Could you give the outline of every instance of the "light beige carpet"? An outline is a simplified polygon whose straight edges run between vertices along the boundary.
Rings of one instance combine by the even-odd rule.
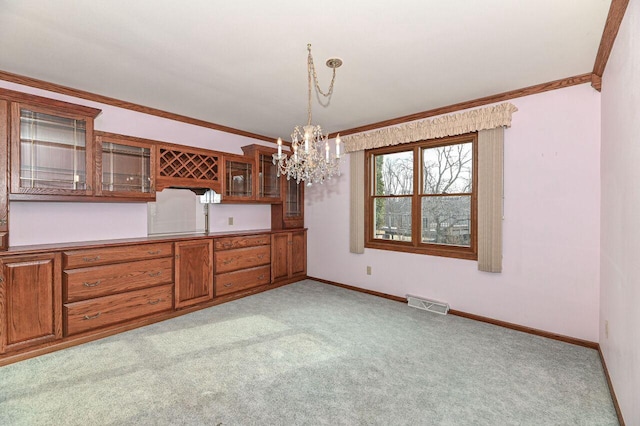
[[[597,351],[453,316],[443,316],[407,307],[407,305],[307,280],[108,338],[0,368],[0,425],[359,425],[613,425],[618,423]]]

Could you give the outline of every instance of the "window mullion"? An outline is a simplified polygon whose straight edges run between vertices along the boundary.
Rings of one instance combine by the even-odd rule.
[[[419,146],[415,146],[413,155],[414,159],[414,176],[412,200],[412,244],[415,248],[420,244],[421,238],[420,239],[421,227],[421,204],[420,195],[422,191],[422,165],[421,150]]]

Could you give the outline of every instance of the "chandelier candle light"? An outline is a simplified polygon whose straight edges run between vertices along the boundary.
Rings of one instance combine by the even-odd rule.
[[[308,74],[308,105],[307,124],[303,126],[296,126],[291,136],[292,140],[292,155],[288,158],[282,151],[282,138],[277,139],[278,150],[277,154],[273,154],[273,163],[277,166],[278,176],[285,175],[288,179],[294,179],[299,183],[304,180],[309,187],[314,183],[321,183],[335,175],[340,175],[341,142],[338,134],[335,141],[335,154],[331,155],[331,150],[327,135],[324,135],[320,125],[312,125],[312,80],[318,93],[329,99],[333,92],[336,73],[336,69],[342,65],[342,60],[338,58],[331,58],[327,60],[326,65],[333,70],[333,76],[329,88],[326,93],[321,90],[319,86],[311,52],[311,44],[307,44],[308,58],[307,62]]]

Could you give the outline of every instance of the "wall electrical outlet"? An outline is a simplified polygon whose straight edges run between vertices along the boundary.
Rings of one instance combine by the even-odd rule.
[[[367,275],[371,275],[372,273],[372,268],[371,266],[367,266],[366,269],[366,273]]]
[[[234,219],[233,217],[229,217],[228,220],[228,225],[233,225],[234,223]]]
[[[608,320],[605,320],[605,337],[608,338],[609,336],[609,325]]]

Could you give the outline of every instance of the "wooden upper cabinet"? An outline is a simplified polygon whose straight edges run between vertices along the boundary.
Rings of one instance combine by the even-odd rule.
[[[228,154],[224,154],[223,181],[223,192],[222,201],[251,201],[255,200],[256,189],[255,172],[255,162],[252,157]]]
[[[10,114],[11,140],[11,194],[63,195],[93,195],[94,188],[93,149],[93,119],[100,111],[91,108],[68,104],[64,107],[48,107],[20,102],[12,102]]]
[[[302,181],[298,184],[295,179],[282,179],[283,203],[280,205],[272,205],[272,229],[276,230],[283,229],[292,229],[304,227],[304,182]]]
[[[282,189],[281,180],[284,180],[278,174],[277,167],[273,162],[273,154],[277,153],[276,149],[271,148],[255,144],[242,147],[244,154],[254,159],[257,168],[255,177],[256,183],[256,193],[255,200],[260,202],[273,203],[278,203],[282,202]]]
[[[61,294],[61,275],[59,254],[38,254],[40,255],[12,256],[0,259],[0,353],[21,349],[58,339],[62,337]]]
[[[96,160],[95,165],[96,177],[96,196],[124,197],[131,200],[136,199],[144,200],[155,199],[155,175],[152,168],[155,158],[156,152],[153,141],[103,132],[96,132]]]
[[[155,162],[156,184],[157,191],[168,187],[187,188],[206,188],[221,192],[221,162],[222,156],[219,152],[170,144],[156,144],[157,153]]]

